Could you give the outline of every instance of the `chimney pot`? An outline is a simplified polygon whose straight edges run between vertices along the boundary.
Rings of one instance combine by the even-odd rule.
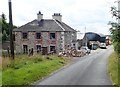
[[[41,14],[40,10],[39,13],[40,14]]]
[[[59,13],[54,13],[52,16],[52,18],[61,22],[62,20],[62,15]]]
[[[38,22],[39,20],[40,22],[43,18],[43,14],[41,14],[40,10],[37,15]]]

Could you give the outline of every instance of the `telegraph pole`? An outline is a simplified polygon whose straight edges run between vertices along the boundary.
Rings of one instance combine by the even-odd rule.
[[[14,59],[14,47],[13,36],[12,32],[13,28],[12,15],[12,5],[11,0],[8,1],[9,7],[9,25],[10,37],[10,48],[11,54],[11,58]]]
[[[85,46],[87,46],[87,39],[86,30],[86,26],[85,28]]]

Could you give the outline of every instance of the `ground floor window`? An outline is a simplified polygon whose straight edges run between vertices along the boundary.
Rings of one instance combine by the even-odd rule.
[[[36,45],[37,52],[40,52],[41,50],[41,45]]]
[[[55,53],[56,51],[56,50],[55,46],[50,46],[50,52],[51,52]]]
[[[27,45],[23,45],[23,53],[28,53],[28,46]]]

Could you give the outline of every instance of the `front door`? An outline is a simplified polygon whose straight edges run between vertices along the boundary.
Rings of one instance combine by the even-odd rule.
[[[47,47],[42,47],[42,55],[47,55],[48,53]]]

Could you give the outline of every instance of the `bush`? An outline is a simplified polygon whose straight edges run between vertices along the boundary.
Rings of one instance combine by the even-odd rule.
[[[120,43],[116,42],[114,45],[114,48],[117,53],[120,53]]]

